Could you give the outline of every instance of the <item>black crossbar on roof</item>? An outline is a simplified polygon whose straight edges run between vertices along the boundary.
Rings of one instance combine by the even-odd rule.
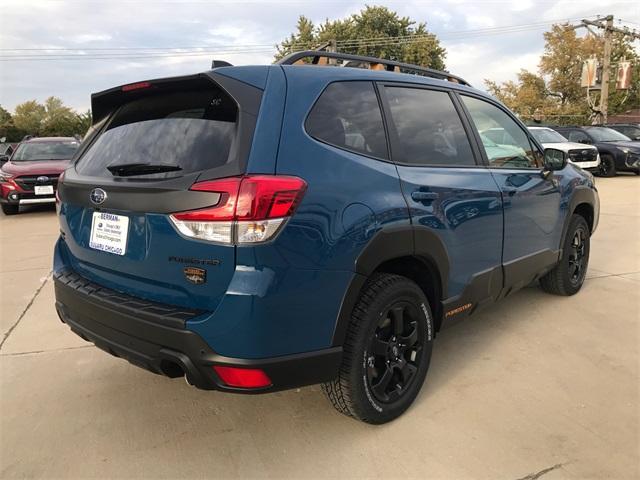
[[[357,63],[360,62],[383,65],[386,71],[395,71],[401,73],[411,74],[429,77],[452,82],[468,86],[471,86],[468,82],[461,78],[450,73],[416,65],[378,58],[334,52],[308,50],[291,53],[275,63],[281,65],[292,65],[299,61],[307,58],[311,58],[311,64],[318,65],[320,58],[334,59]]]

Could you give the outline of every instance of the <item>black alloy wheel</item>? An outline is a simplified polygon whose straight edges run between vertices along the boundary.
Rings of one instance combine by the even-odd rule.
[[[575,230],[568,256],[569,279],[572,285],[578,285],[582,283],[585,273],[585,264],[588,259],[585,253],[586,251],[586,240],[587,234],[581,226]]]
[[[568,296],[573,295],[581,289],[585,280],[589,260],[591,231],[586,219],[581,215],[573,214],[570,220],[562,250],[562,255],[555,267],[545,274],[540,280],[540,285],[544,291],[557,295]]]
[[[420,351],[423,346],[422,336],[419,332],[418,318],[422,313],[417,310],[416,306],[406,302],[398,302],[390,306],[382,315],[365,353],[367,360],[367,381],[372,392],[377,400],[384,403],[389,403],[398,400],[408,389],[415,377],[421,358]]]
[[[615,162],[612,156],[607,154],[603,154],[605,155],[601,155],[600,174],[605,177],[612,177],[616,175],[616,171]]]
[[[409,278],[390,273],[374,273],[366,283],[353,310],[344,341],[342,362],[337,379],[322,384],[322,389],[336,410],[346,415],[371,424],[381,424],[394,420],[410,407],[420,391],[429,367],[435,331],[434,322],[429,302],[421,288]]]

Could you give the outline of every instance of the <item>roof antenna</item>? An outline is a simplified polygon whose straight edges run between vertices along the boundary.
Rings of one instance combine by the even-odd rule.
[[[215,60],[215,58],[212,62],[211,67],[213,69],[220,67],[225,67],[234,66],[228,62],[220,60]]]

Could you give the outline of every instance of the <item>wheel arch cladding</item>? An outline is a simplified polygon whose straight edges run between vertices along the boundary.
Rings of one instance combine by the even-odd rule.
[[[581,187],[575,189],[571,199],[567,217],[565,219],[559,247],[561,250],[564,244],[571,218],[575,213],[585,218],[591,234],[597,229],[599,213],[599,200],[596,192],[593,188]]]
[[[593,230],[594,222],[594,210],[593,205],[589,203],[584,202],[577,205],[572,213],[582,216],[586,221],[590,232],[594,231]]]
[[[420,287],[429,301],[434,319],[436,332],[440,328],[442,321],[442,299],[446,297],[449,259],[442,241],[434,233],[427,231],[415,232],[413,227],[402,227],[382,230],[376,234],[359,255],[355,265],[356,272],[344,296],[337,319],[332,345],[342,345],[351,317],[352,311],[368,278],[376,272],[393,273],[409,278]],[[420,248],[414,248],[416,236]]]
[[[434,319],[434,325],[436,332],[440,329],[442,322],[442,287],[440,273],[437,266],[431,259],[414,255],[396,258],[385,261],[376,268],[375,272],[396,274],[408,278],[417,284],[428,299]]]

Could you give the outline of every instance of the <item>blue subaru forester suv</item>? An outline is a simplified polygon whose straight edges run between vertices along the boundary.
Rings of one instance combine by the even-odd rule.
[[[243,393],[261,393],[318,383],[338,411],[366,422],[380,424],[403,414],[418,394],[428,369],[436,332],[537,280],[545,291],[560,295],[574,295],[583,285],[588,262],[590,240],[599,220],[599,202],[592,175],[569,164],[561,151],[542,148],[518,119],[503,105],[448,73],[386,60],[307,50],[268,66],[220,67],[199,75],[143,81],[92,95],[93,125],[59,185],[60,237],[55,248],[54,272],[57,313],[75,333],[111,354],[159,374],[182,378],[198,388]],[[504,129],[502,144],[483,142],[483,131]]]

